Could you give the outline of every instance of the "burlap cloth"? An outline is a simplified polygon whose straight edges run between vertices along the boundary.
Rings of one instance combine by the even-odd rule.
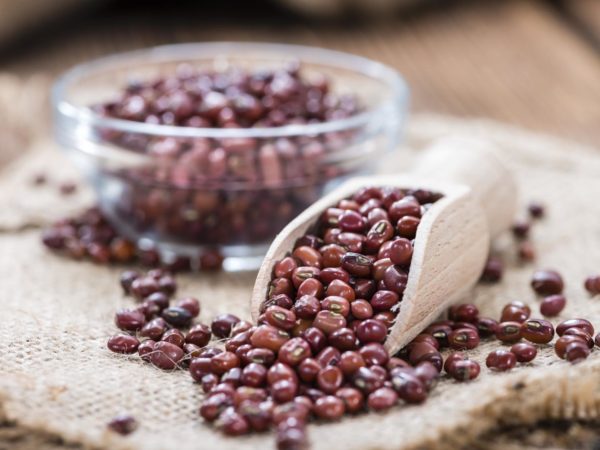
[[[271,433],[229,440],[205,425],[196,413],[203,393],[186,372],[165,373],[135,358],[110,354],[104,343],[115,330],[112,320],[115,309],[133,304],[122,295],[117,279],[120,269],[67,260],[50,253],[40,245],[39,226],[89,204],[92,195],[83,188],[69,198],[57,194],[56,183],[77,177],[43,130],[39,139],[25,132],[14,148],[4,143],[4,159],[22,153],[0,171],[0,409],[2,418],[32,436],[32,448],[60,441],[86,447],[120,449],[212,448],[227,449],[271,448],[274,442]],[[499,425],[528,424],[547,419],[594,420],[600,416],[600,350],[576,367],[557,359],[549,346],[540,348],[538,359],[504,374],[494,374],[483,368],[480,378],[466,385],[443,379],[423,406],[399,406],[384,414],[365,414],[335,423],[308,427],[313,449],[351,449],[454,448],[467,445]],[[537,266],[558,268],[566,278],[568,306],[559,319],[585,315],[600,328],[600,298],[589,298],[581,284],[587,273],[600,271],[600,153],[580,145],[486,121],[470,121],[419,115],[409,122],[405,146],[386,162],[387,172],[408,166],[419,150],[437,137],[450,132],[485,137],[496,143],[520,182],[523,200],[538,199],[549,205],[549,216],[533,230],[538,252]],[[229,311],[246,317],[253,274],[180,275],[180,293],[198,296],[202,302],[201,320],[208,321],[218,312]],[[495,286],[479,286],[467,300],[475,301],[485,315],[498,316],[502,305],[511,300],[528,301],[537,313],[538,307],[528,282],[534,265],[519,266],[509,237],[497,245],[511,263],[503,281]],[[3,140],[11,130],[38,130],[44,108],[35,102],[9,125],[3,116]],[[107,432],[104,425],[114,415],[126,410],[140,421],[140,430],[125,438]],[[482,363],[487,353],[500,345],[491,341],[468,353]],[[47,186],[35,186],[30,182],[40,170],[50,174]],[[13,88],[4,102],[23,98],[23,92]],[[14,116],[14,108],[5,108]]]

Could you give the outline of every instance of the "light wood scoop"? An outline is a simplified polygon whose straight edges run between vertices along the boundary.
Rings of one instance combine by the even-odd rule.
[[[260,306],[265,300],[274,264],[292,251],[295,241],[317,222],[323,211],[365,186],[391,186],[401,188],[422,188],[442,193],[444,197],[436,202],[422,217],[414,242],[413,255],[406,288],[400,304],[400,310],[384,345],[392,354],[408,343],[447,308],[473,287],[481,275],[489,250],[491,238],[509,227],[514,217],[517,195],[516,184],[506,167],[489,149],[489,143],[463,138],[445,138],[426,151],[409,175],[376,176],[351,179],[309,207],[285,227],[272,242],[257,277],[251,300],[251,312],[254,320],[258,319]]]

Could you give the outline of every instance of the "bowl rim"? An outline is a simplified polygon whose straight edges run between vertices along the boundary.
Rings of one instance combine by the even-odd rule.
[[[390,113],[399,108],[402,114],[408,103],[409,89],[405,80],[398,71],[387,65],[364,57],[340,51],[302,45],[256,42],[232,42],[208,42],[165,45],[118,53],[102,57],[77,65],[60,75],[51,89],[51,100],[57,123],[61,119],[69,119],[88,126],[115,130],[132,133],[179,138],[256,138],[289,137],[303,135],[317,135],[325,133],[337,132],[366,125],[379,117],[385,122],[391,120]],[[202,57],[202,52],[209,53],[221,52],[227,59],[227,52],[234,50],[238,52],[243,49],[274,54],[280,53],[283,58],[292,55],[299,60],[346,69],[385,82],[392,90],[393,94],[372,108],[349,117],[313,124],[293,124],[276,127],[234,128],[205,128],[146,123],[121,119],[102,117],[95,113],[87,106],[77,106],[66,99],[66,93],[73,83],[99,70],[116,66],[129,59],[145,59],[149,62],[163,63],[180,60],[187,56],[191,59]]]

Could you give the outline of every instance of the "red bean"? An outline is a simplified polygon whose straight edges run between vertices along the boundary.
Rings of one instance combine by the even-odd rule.
[[[304,339],[300,337],[295,337],[284,343],[279,350],[278,359],[285,364],[292,366],[296,366],[303,360],[312,356],[312,352],[309,343]]]
[[[479,311],[476,305],[470,304],[460,304],[451,307],[449,311],[449,318],[454,321],[465,322],[473,323],[477,321],[479,315]]]
[[[469,328],[458,328],[460,329],[453,330],[448,337],[448,341],[451,348],[458,350],[471,349],[475,348],[479,345],[480,339],[477,331]]]
[[[364,405],[364,397],[362,393],[357,389],[350,387],[343,387],[337,391],[335,395],[343,401],[345,408],[345,412],[352,414],[359,412],[363,409]]]
[[[512,352],[507,350],[495,350],[488,354],[486,361],[486,366],[492,370],[497,371],[506,371],[512,369],[516,365],[517,359],[516,355]]]
[[[554,317],[560,314],[566,305],[566,298],[560,294],[552,295],[544,298],[540,305],[540,310],[541,314],[547,317]]]
[[[475,361],[467,359],[463,360],[459,360],[455,362],[450,366],[450,370],[449,374],[457,381],[468,381],[477,378],[480,372],[480,365]]]
[[[553,270],[540,270],[535,272],[532,278],[531,285],[535,292],[541,295],[546,296],[558,294],[562,293],[564,286],[563,280],[559,273]]]
[[[316,400],[314,410],[315,414],[320,418],[326,420],[337,420],[342,417],[345,411],[345,407],[344,403],[340,398],[330,395],[319,398]]]
[[[525,343],[517,343],[512,346],[510,351],[515,354],[516,360],[521,363],[531,362],[537,355],[537,351],[536,347],[531,344],[523,342]]]
[[[562,322],[556,327],[556,331],[559,336],[562,336],[567,329],[572,328],[577,328],[581,329],[590,335],[594,335],[594,328],[592,324],[588,320],[584,319],[569,319]]]
[[[179,347],[170,343],[161,341],[156,344],[152,353],[148,356],[151,363],[161,369],[168,370],[176,368],[184,356],[183,350]]]
[[[110,350],[116,353],[127,354],[131,354],[136,352],[140,344],[139,340],[134,336],[124,334],[120,334],[111,337],[108,341],[107,346]]]
[[[513,343],[518,341],[522,338],[521,331],[521,323],[517,322],[507,321],[509,322],[501,322],[498,326],[496,333],[496,338],[503,342],[509,343]]]
[[[521,302],[513,301],[505,306],[502,311],[500,322],[507,322],[509,321],[522,323],[530,317],[531,313],[530,307]]]
[[[530,319],[521,324],[521,336],[527,340],[535,343],[542,344],[550,342],[554,336],[554,326],[549,322],[542,319]]]

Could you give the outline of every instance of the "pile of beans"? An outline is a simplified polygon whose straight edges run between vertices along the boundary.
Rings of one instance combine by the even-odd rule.
[[[403,291],[396,274],[410,270],[410,258],[402,254],[415,234],[403,235],[402,218],[418,219],[439,196],[423,191],[406,192],[369,188],[325,211],[316,227],[298,240],[291,254],[274,265],[272,282],[258,322],[254,325],[231,314],[220,314],[209,325],[193,322],[200,312],[199,300],[187,297],[169,304],[177,288],[173,275],[163,270],[152,270],[145,274],[129,271],[122,273],[121,284],[125,292],[141,302],[138,308],[116,312],[115,323],[123,332],[109,339],[108,348],[117,353],[136,354],[164,371],[185,367],[206,394],[199,411],[204,420],[215,424],[225,435],[236,436],[275,428],[278,449],[301,449],[307,444],[306,425],[310,420],[333,421],[347,414],[386,410],[398,404],[416,404],[424,402],[443,372],[459,383],[479,377],[481,366],[468,355],[484,341],[497,340],[501,347],[490,352],[485,360],[488,370],[502,372],[534,360],[539,349],[549,346],[557,333],[554,349],[559,358],[576,364],[588,357],[595,345],[600,346],[600,336],[588,320],[579,318],[563,320],[555,327],[549,320],[531,317],[531,307],[516,300],[505,305],[498,320],[480,315],[474,304],[455,305],[448,310],[448,319],[434,322],[396,355],[390,355],[383,345]],[[541,298],[540,311],[545,318],[558,316],[565,306],[564,282],[558,271],[538,269],[531,278],[531,288]],[[395,302],[380,303],[379,292],[393,292]],[[381,232],[389,229],[390,219],[397,223],[395,229],[381,241]],[[377,263],[387,259],[391,262],[382,270]],[[397,217],[398,211],[412,213]]]
[[[90,208],[78,217],[64,219],[56,222],[42,231],[42,242],[48,248],[77,260],[87,258],[96,263],[102,264],[117,263],[121,264],[139,262],[148,267],[157,267],[162,266],[173,272],[186,271],[192,268],[191,259],[180,256],[168,261],[161,260],[160,254],[155,249],[141,249],[127,239],[121,236],[107,220],[98,208]],[[217,250],[208,250],[199,255],[198,268],[202,270],[220,270],[223,258]]]
[[[114,322],[123,332],[110,338],[107,345],[113,352],[125,354],[138,353],[141,359],[165,370],[187,368],[206,394],[199,413],[208,422],[214,422],[225,434],[235,436],[276,427],[278,449],[299,448],[306,444],[305,424],[312,418],[327,421],[339,419],[345,414],[386,410],[399,403],[423,403],[443,370],[453,379],[462,382],[477,378],[481,369],[479,363],[469,358],[468,352],[478,347],[481,341],[495,339],[507,346],[493,351],[486,358],[486,366],[493,371],[508,371],[519,363],[529,363],[536,357],[538,348],[549,344],[554,339],[555,329],[548,320],[532,318],[529,306],[517,301],[506,304],[498,320],[481,316],[474,304],[461,304],[449,308],[448,319],[434,322],[396,355],[390,356],[381,343],[386,337],[385,324],[377,319],[365,319],[360,332],[344,327],[332,331],[313,323],[308,327],[298,326],[304,319],[290,320],[295,307],[268,306],[260,323],[256,326],[231,314],[219,314],[209,325],[192,322],[200,314],[200,302],[188,297],[169,304],[177,288],[173,275],[156,269],[143,274],[129,270],[121,275],[121,284],[125,292],[141,302],[137,308],[117,311]],[[593,325],[585,319],[567,319],[556,327],[558,338],[553,346],[559,357],[575,363],[587,358],[595,344],[600,346],[600,332],[595,338]],[[543,298],[542,305],[550,298],[562,297],[563,281],[556,271],[542,270],[534,273],[531,282],[532,289]],[[127,420],[116,420],[115,431],[126,428],[133,419],[126,415]],[[443,359],[442,351],[450,350]]]
[[[361,138],[357,130],[332,132],[320,135],[271,138],[175,138],[107,130],[102,137],[111,143],[152,157],[147,165],[106,174],[123,189],[116,204],[109,205],[113,215],[142,233],[153,233],[165,240],[198,245],[262,244],[268,241],[294,217],[321,196],[326,183],[346,173],[359,171],[368,160],[343,168],[329,157],[336,152],[344,152]],[[320,74],[304,75],[298,64],[291,64],[283,69],[254,71],[234,69],[224,72],[197,69],[187,65],[179,66],[174,75],[143,82],[132,82],[115,101],[92,107],[100,116],[154,124],[204,128],[232,129],[311,124],[346,118],[362,110],[354,96],[333,94],[328,80]]]

